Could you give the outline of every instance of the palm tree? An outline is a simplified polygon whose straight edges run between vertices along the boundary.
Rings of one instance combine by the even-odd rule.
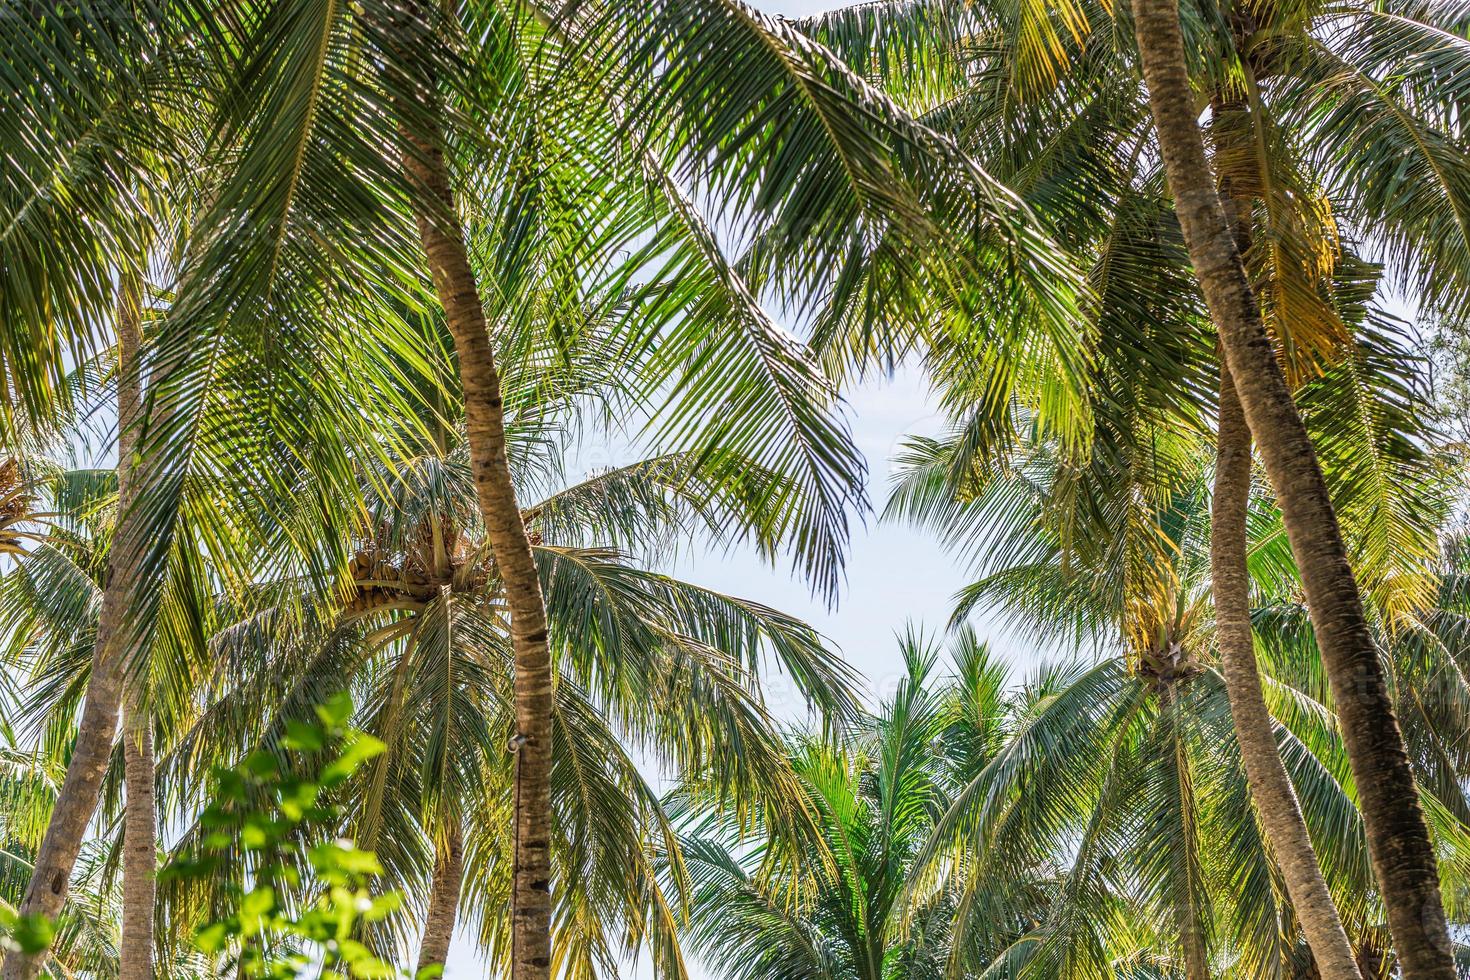
[[[67,471],[39,466],[31,484],[37,500],[46,502],[45,531],[27,531],[34,545],[19,556],[0,586],[4,601],[0,622],[0,657],[17,677],[29,677],[25,694],[16,696],[16,717],[42,733],[40,752],[59,769],[69,769],[69,758],[75,755],[73,732],[82,699],[93,694],[92,674],[110,551],[123,508],[116,470]],[[229,558],[229,520],[196,491],[187,499],[181,546],[172,551],[161,604],[164,610],[158,630],[148,639],[148,656],[141,673],[127,676],[128,735],[114,749],[108,737],[101,778],[107,801],[104,824],[121,830],[121,843],[105,863],[122,867],[116,973],[121,976],[152,968],[156,948],[173,949],[156,940],[153,892],[158,850],[153,764],[136,746],[152,744],[152,728],[179,708],[159,692],[172,688],[176,697],[203,665],[203,652],[192,639],[203,615],[196,574],[208,581],[220,580],[204,570],[197,542],[207,536],[221,558]],[[56,794],[48,800],[40,829],[48,828]],[[119,794],[123,797],[120,820],[116,812]],[[62,916],[75,914],[65,905]]]
[[[558,886],[551,939],[557,968],[587,976],[619,948],[613,928],[649,943],[666,975],[681,976],[672,928],[679,902],[663,894],[652,865],[653,842],[673,833],[625,746],[640,745],[733,800],[788,799],[792,788],[774,723],[758,700],[758,662],[772,655],[816,704],[839,718],[848,712],[845,672],[808,629],[776,611],[641,569],[604,543],[623,526],[643,537],[688,503],[680,499],[686,460],[660,457],[560,491],[525,512],[545,589],[557,674],[557,702],[553,710],[549,867]],[[514,955],[500,910],[509,903],[507,816],[513,808],[514,773],[505,764],[503,745],[515,737],[512,657],[502,583],[479,531],[463,443],[446,458],[431,454],[404,465],[408,485],[380,503],[375,535],[358,542],[353,596],[318,638],[285,642],[280,632],[233,628],[219,635],[214,649],[225,672],[241,672],[170,751],[164,769],[188,784],[195,760],[265,746],[325,687],[346,679],[364,692],[362,725],[382,736],[389,749],[350,788],[351,833],[362,846],[373,848],[408,894],[426,898],[418,967],[441,966],[463,902],[477,913],[482,940],[502,966]],[[793,804],[782,827],[796,835],[805,814]],[[287,617],[263,609],[251,621],[278,622]],[[425,843],[432,871],[424,876]]]
[[[264,320],[220,309],[220,288],[210,288],[208,249],[186,234],[175,250],[167,227],[194,202],[214,196],[214,171],[198,164],[197,114],[223,86],[198,57],[207,47],[180,41],[180,7],[145,5],[108,8],[104,14],[40,4],[5,19],[5,58],[18,72],[7,75],[8,133],[28,149],[7,159],[4,179],[6,275],[4,431],[47,430],[93,388],[67,384],[65,360],[87,364],[112,345],[98,325],[112,323],[129,338],[118,377],[126,381],[119,429],[122,507],[112,537],[101,618],[79,739],[38,854],[21,913],[53,918],[61,909],[83,833],[95,809],[129,677],[146,661],[162,575],[172,552],[186,485],[203,476],[251,501],[260,517],[277,478],[304,467],[330,468],[335,424],[306,435],[332,414],[318,386],[329,359],[352,380],[356,345],[340,347],[346,361],[309,342],[279,362],[284,347],[268,325],[288,321],[298,340],[322,323],[317,307],[304,319],[273,302]],[[126,956],[129,972],[148,972],[148,880],[155,845],[144,817],[150,805],[141,703],[134,699],[129,741],[135,746],[133,883]],[[135,345],[147,269],[161,262],[166,270],[182,261],[186,274],[165,273],[159,293],[188,299],[171,307],[145,348]],[[267,278],[269,290],[289,274],[303,297],[315,280],[282,261]],[[45,956],[8,955],[6,977],[33,976]],[[264,424],[250,433],[219,421],[233,412]],[[231,281],[235,300],[261,285],[257,281]],[[117,307],[115,319],[99,305],[99,290]],[[311,456],[285,450],[313,444]],[[351,427],[361,415],[337,420]]]
[[[1142,0],[1134,9],[1140,60],[1153,111],[1160,149],[1176,202],[1175,208],[1246,418],[1278,496],[1312,614],[1360,793],[1370,847],[1404,976],[1450,980],[1456,975],[1434,851],[1418,800],[1409,761],[1322,470],[1278,364],[1210,171],[1193,103],[1176,1]]]
[[[109,978],[121,976],[122,903],[112,870],[109,849],[99,841],[84,843],[66,908],[55,925],[53,959],[46,975],[60,977],[83,976]],[[49,812],[63,777],[65,767],[45,753],[21,748],[7,722],[0,759],[0,908],[14,913],[30,877],[32,858],[48,823]],[[204,978],[203,966],[192,951],[170,942],[160,970],[172,978]]]
[[[971,840],[998,853],[993,868],[1004,869],[1008,848],[1074,855],[1077,862],[1042,931],[1015,950],[1016,964],[1037,957],[1064,973],[1102,969],[1112,953],[1106,906],[1117,894],[1088,890],[1111,867],[1128,867],[1130,921],[1177,922],[1172,944],[1190,977],[1209,976],[1211,935],[1228,922],[1230,959],[1243,958],[1253,976],[1282,970],[1292,951],[1280,941],[1293,930],[1272,924],[1278,914],[1274,865],[1254,828],[1235,740],[1229,737],[1226,693],[1209,656],[1216,626],[1210,607],[1208,502],[1203,440],[1163,430],[1146,434],[1119,455],[1106,431],[1097,440],[1100,457],[1080,472],[1048,445],[1025,450],[989,476],[972,479],[957,496],[954,476],[964,443],[916,443],[892,509],[942,527],[951,543],[969,554],[985,575],[964,592],[960,616],[977,604],[999,608],[1032,633],[1071,644],[1086,640],[1124,647],[1125,659],[1107,658],[1041,711],[1009,761],[975,778],[942,826],[940,841]],[[1359,819],[1339,740],[1320,720],[1332,713],[1320,704],[1305,709],[1291,674],[1271,677],[1271,753],[1280,750],[1350,938],[1359,951],[1379,950]],[[1254,516],[1252,570],[1274,591],[1297,581],[1277,523]],[[1453,821],[1436,820],[1436,831],[1451,841],[1464,835]],[[1444,702],[1427,683],[1415,688],[1428,702]]]
[[[364,725],[381,734],[389,749],[351,789],[352,835],[378,851],[396,881],[430,906],[418,958],[423,967],[441,963],[464,890],[475,896],[484,941],[500,960],[509,960],[502,909],[510,847],[498,818],[465,823],[466,813],[507,814],[512,782],[502,747],[514,737],[512,677],[503,580],[479,522],[459,405],[437,382],[454,371],[450,339],[431,323],[415,355],[434,365],[429,375],[400,374],[398,387],[379,392],[408,411],[374,436],[413,451],[381,461],[370,451],[357,452],[366,520],[348,541],[316,543],[307,551],[351,553],[347,578],[331,587],[286,566],[280,578],[216,597],[193,630],[214,633],[207,651],[180,672],[160,644],[153,689],[165,693],[160,788],[180,824],[191,825],[207,768],[277,740],[290,721],[347,679],[360,689]],[[806,627],[768,608],[644,570],[631,559],[702,531],[719,542],[752,541],[769,554],[788,545],[764,508],[768,499],[799,507],[801,490],[750,462],[740,483],[708,484],[690,455],[675,452],[596,476],[583,484],[561,488],[522,514],[546,588],[559,691],[553,719],[551,863],[559,891],[554,957],[590,968],[620,946],[606,931],[620,923],[676,964],[672,903],[658,894],[647,837],[668,833],[653,794],[627,754],[626,739],[744,800],[780,792],[790,778],[757,685],[761,659],[771,655],[815,703],[838,718],[850,710],[846,672]],[[545,330],[531,329],[500,337],[512,455],[525,493],[554,481],[570,410],[580,401],[615,398],[594,319],[570,354],[549,348]],[[26,589],[56,557],[49,548],[29,557],[13,580],[16,610],[60,602],[69,589]],[[88,607],[80,596],[14,633],[66,646],[87,633],[64,613]],[[167,921],[183,922],[206,914],[214,897],[195,882],[165,896]],[[28,652],[63,687],[77,662],[37,639]],[[319,487],[298,485],[293,498],[306,510],[320,506]],[[72,579],[84,598],[96,588],[84,575]],[[309,516],[284,525],[311,529]]]
[[[89,694],[79,726],[78,742],[67,767],[67,779],[53,808],[46,836],[39,846],[30,885],[21,906],[24,914],[53,918],[59,915],[86,826],[93,814],[118,721],[125,679],[124,665],[130,661],[136,639],[125,636],[124,616],[135,586],[137,541],[132,524],[124,520],[116,534],[115,562],[107,575],[111,587],[105,592],[88,686]],[[119,286],[116,317],[118,344],[119,463],[117,473],[119,506],[125,513],[134,509],[138,484],[133,471],[141,406],[141,284],[136,274],[125,273]],[[129,973],[129,977],[151,975],[151,911],[145,924],[136,918],[128,920],[129,966],[148,970],[147,974]],[[151,792],[139,797],[149,805],[146,821],[137,823],[140,830],[148,830],[146,870],[130,860],[132,874],[150,878],[156,847],[152,827]],[[6,960],[8,973],[25,958],[13,952]]]
[[[680,788],[670,802],[683,819],[680,851],[694,888],[687,941],[716,975],[731,979],[951,977],[951,967],[966,956],[996,957],[1025,932],[1030,921],[1044,909],[1048,890],[1044,874],[1033,878],[981,877],[970,890],[947,886],[912,888],[919,857],[955,793],[1002,751],[1013,721],[1003,668],[973,634],[962,632],[950,643],[955,676],[936,682],[940,648],[912,631],[899,639],[906,673],[892,697],[835,743],[812,733],[794,736],[789,747],[792,764],[821,832],[819,841],[793,842],[762,821],[711,799],[701,786]],[[980,850],[966,850],[955,857],[963,866],[984,859]],[[963,922],[975,922],[979,928],[960,936]]]
[[[1402,9],[1259,6],[1244,14],[1204,6],[1186,19],[1191,40],[1214,34],[1201,63],[1210,66],[1202,84],[1215,107],[1213,127],[1232,119],[1238,134],[1232,143],[1217,141],[1217,175],[1248,201],[1264,229],[1248,263],[1289,374],[1299,372],[1323,351],[1330,354],[1342,324],[1323,297],[1321,245],[1333,246],[1333,220],[1382,242],[1401,275],[1430,303],[1452,298],[1463,279],[1465,248],[1466,168],[1452,135],[1460,89],[1419,83],[1465,58],[1454,9],[1409,5]],[[993,164],[985,146],[1014,161],[1021,192],[1066,229],[1089,226],[1108,197],[1092,185],[1116,169],[1118,158],[1097,149],[1115,147],[1135,163],[1149,133],[1132,71],[1131,29],[1108,29],[1109,12],[1086,4],[1061,4],[1050,10],[937,3],[867,5],[814,18],[802,25],[881,77],[913,62],[924,66],[916,96],[935,106],[930,118],[980,149],[982,162]],[[1380,741],[1354,739],[1355,754],[1364,759]],[[1372,676],[1374,664],[1360,645],[1356,662]],[[1318,185],[1327,188],[1331,203],[1326,222]],[[1399,806],[1413,808],[1401,784],[1394,791]],[[1410,160],[1416,179],[1406,180],[1403,160]],[[1216,246],[1230,226],[1214,228]],[[1207,180],[1204,168],[1191,172],[1197,181]],[[1339,561],[1313,570],[1343,569]],[[1375,694],[1370,713],[1384,705]],[[1259,772],[1274,764],[1261,758]]]
[[[1189,457],[1197,451],[1197,434],[1152,428],[1144,421],[1137,431],[1103,429],[1092,465],[1075,471],[1053,447],[1044,445],[995,468],[995,475],[954,486],[956,444],[916,443],[906,457],[910,470],[889,504],[891,511],[941,526],[952,543],[981,535],[988,545],[971,557],[987,574],[964,592],[957,617],[979,604],[996,604],[1042,635],[1082,640],[1092,634],[1112,632],[1121,639],[1127,672],[1103,679],[1128,689],[1101,700],[1117,712],[1097,721],[1094,774],[1082,789],[1054,790],[1060,801],[1089,793],[1093,809],[1078,831],[1084,834],[1071,884],[1050,918],[1047,941],[1030,956],[1059,957],[1065,971],[1104,956],[1103,925],[1093,922],[1079,889],[1114,844],[1115,825],[1167,829],[1167,856],[1139,869],[1146,912],[1175,929],[1164,941],[1178,953],[1190,980],[1210,977],[1210,902],[1204,886],[1195,796],[1201,781],[1194,762],[1203,741],[1187,712],[1208,645],[1209,605],[1199,552],[1209,525],[1204,519],[1205,493]],[[972,829],[974,799],[997,799],[988,773],[956,804],[955,817]],[[1069,818],[1065,802],[1034,799],[1043,787],[1029,787],[1023,792],[1033,808],[1054,820]],[[1132,840],[1128,860],[1140,865],[1148,848],[1137,837]],[[1065,771],[1080,749],[1050,763]]]
[[[627,336],[643,392],[672,395],[658,425],[713,470],[745,457],[795,478],[815,507],[783,518],[803,527],[812,572],[820,588],[835,589],[848,504],[861,495],[860,465],[830,411],[831,394],[807,355],[767,319],[693,202],[703,193],[732,208],[735,233],[767,243],[758,280],[799,301],[804,290],[824,286],[843,257],[882,231],[884,262],[904,275],[873,310],[901,305],[924,282],[960,295],[974,291],[954,266],[979,263],[1010,269],[1055,323],[1067,321],[1072,301],[1067,276],[1016,202],[934,135],[864,86],[823,50],[736,0],[672,0],[642,5],[493,4],[448,14],[428,5],[322,8],[298,1],[267,5],[242,25],[236,75],[246,80],[233,110],[246,149],[228,207],[271,213],[271,235],[288,235],[296,211],[321,219],[343,241],[372,243],[356,253],[408,267],[425,261],[455,342],[483,523],[509,589],[519,663],[517,848],[517,977],[546,976],[550,965],[546,846],[552,674],[543,600],[505,455],[501,394],[490,334],[529,309],[532,286],[554,281],[568,298],[594,292],[627,303]],[[388,208],[356,224],[342,220],[339,163],[348,158]],[[479,220],[501,232],[490,278],[477,277],[465,234]],[[404,229],[380,220],[400,205],[413,215],[421,258],[404,249]],[[268,268],[276,250],[264,247],[240,262]],[[252,106],[290,107],[254,116]]]

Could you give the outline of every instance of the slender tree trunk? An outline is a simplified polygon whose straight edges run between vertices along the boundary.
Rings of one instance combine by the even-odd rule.
[[[62,909],[83,837],[96,808],[117,727],[127,665],[137,640],[125,620],[137,577],[137,555],[140,550],[134,506],[137,423],[141,414],[140,348],[141,344],[141,278],[125,272],[120,281],[117,316],[119,349],[118,396],[118,523],[108,561],[88,686],[74,748],[19,911],[23,915],[55,919]],[[28,980],[38,974],[50,951],[29,955],[12,953],[5,958],[3,980]]]
[[[1247,420],[1277,494],[1331,688],[1364,817],[1370,851],[1405,980],[1455,980],[1434,852],[1380,663],[1319,464],[1273,352],[1208,165],[1185,60],[1177,0],[1133,0],[1137,40],[1161,150],[1181,226]]]
[[[1183,835],[1188,853],[1185,859],[1187,866],[1195,860],[1199,836],[1195,817],[1195,808],[1189,763],[1180,740],[1181,712],[1174,679],[1159,684],[1157,691],[1160,718],[1167,717],[1171,733],[1170,740],[1176,754],[1175,772],[1177,776],[1180,810],[1184,820]],[[1208,958],[1208,939],[1203,926],[1201,910],[1187,867],[1184,874],[1186,891],[1174,907],[1180,952],[1183,958],[1185,980],[1211,980]]]
[[[1185,961],[1185,980],[1211,980],[1211,974],[1209,969],[1205,937],[1200,927],[1197,910],[1191,907],[1185,913],[1189,920],[1181,929],[1181,939]]]
[[[552,675],[545,611],[538,570],[518,504],[507,457],[500,383],[481,302],[469,259],[437,133],[406,133],[412,147],[403,161],[414,192],[418,228],[439,299],[454,340],[465,399],[467,439],[474,482],[487,535],[502,579],[510,614],[515,667],[514,687],[517,732],[512,744],[516,757],[512,915],[512,966],[514,980],[545,980],[551,975],[551,872],[549,859]]]
[[[154,932],[156,896],[157,836],[155,797],[155,765],[150,720],[139,697],[129,698],[124,717],[125,786],[123,878],[123,912],[119,980],[154,980]]]
[[[1320,976],[1327,980],[1361,980],[1353,950],[1321,872],[1297,796],[1282,763],[1257,668],[1251,624],[1247,521],[1252,470],[1251,437],[1228,366],[1222,358],[1211,546],[1212,582],[1222,672],[1253,804],[1282,875]],[[1233,191],[1235,178],[1222,170],[1218,178],[1239,253],[1247,256],[1253,244],[1252,198]],[[1218,127],[1224,113],[1248,113],[1247,106],[1216,101],[1212,124]],[[1216,138],[1217,155],[1234,135],[1224,130]]]
[[[1265,702],[1253,646],[1247,564],[1247,518],[1251,472],[1251,436],[1227,366],[1222,365],[1217,455],[1211,537],[1212,585],[1222,670],[1251,796],[1316,964],[1324,980],[1360,980],[1353,951],[1325,882],[1292,785],[1280,757],[1271,718]]]
[[[462,832],[458,822],[451,821],[444,841],[436,843],[436,859],[431,896],[426,916],[424,933],[415,975],[420,976],[428,968],[437,966],[442,969],[446,961],[455,926],[464,873]]]

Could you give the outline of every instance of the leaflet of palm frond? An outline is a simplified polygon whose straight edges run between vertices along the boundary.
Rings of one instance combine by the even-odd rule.
[[[1249,200],[1249,212],[1240,219],[1249,222],[1252,245],[1244,258],[1289,384],[1298,385],[1317,376],[1340,357],[1351,333],[1337,309],[1332,289],[1341,251],[1331,203],[1312,183],[1284,129],[1271,114],[1271,105],[1261,98],[1254,79],[1248,78],[1239,95],[1241,102],[1223,107],[1212,122],[1217,176],[1236,200]]]
[[[1361,319],[1348,354],[1300,393],[1299,403],[1327,475],[1355,570],[1383,620],[1392,630],[1432,605],[1439,547],[1435,531],[1449,506],[1446,464],[1430,449],[1435,438],[1419,371],[1419,357],[1413,353],[1402,325],[1371,306],[1372,275],[1356,284]],[[1345,281],[1340,291],[1351,299],[1353,284]]]
[[[1311,168],[1339,206],[1338,213],[1354,216],[1353,233],[1379,245],[1395,281],[1430,307],[1464,309],[1466,276],[1470,271],[1470,173],[1463,137],[1470,97],[1470,42],[1466,36],[1463,2],[1437,4],[1412,1],[1399,4],[1355,6],[1326,12],[1312,32],[1292,35],[1281,54],[1284,71],[1272,97],[1282,126],[1296,133]]]
[[[611,545],[634,555],[667,555],[687,541],[703,539],[719,547],[747,539],[769,556],[780,537],[750,520],[761,512],[760,501],[779,491],[780,478],[753,465],[719,467],[731,470],[731,480],[711,479],[717,471],[684,453],[659,455],[627,466],[591,473],[583,482],[561,489],[526,511],[527,523],[549,543],[574,546]]]
[[[964,86],[965,76],[962,48],[968,36],[980,26],[967,0],[882,0],[876,3],[857,3],[796,19],[791,24],[837,54],[863,76],[896,95],[908,107],[923,110]]]
[[[0,28],[0,82],[7,108],[0,135],[7,152],[0,168],[0,433],[10,440],[31,425],[42,426],[65,414],[74,405],[67,372],[106,347],[105,329],[112,303],[114,270],[123,262],[142,255],[146,214],[139,194],[156,174],[153,165],[175,154],[160,119],[178,82],[173,69],[186,56],[172,41],[169,5],[142,3],[104,7],[25,7],[10,11]]]

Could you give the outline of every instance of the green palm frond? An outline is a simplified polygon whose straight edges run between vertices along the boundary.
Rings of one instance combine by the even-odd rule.
[[[970,18],[970,5],[960,0],[872,0],[793,19],[792,25],[838,55],[857,72],[893,94],[906,106],[921,108],[943,99],[965,84],[962,46],[968,33],[977,25]]]
[[[2,81],[8,110],[0,134],[8,147],[0,178],[0,430],[9,440],[29,425],[44,425],[67,412],[74,402],[67,371],[110,345],[100,330],[112,308],[114,272],[145,254],[147,206],[158,165],[175,154],[162,119],[172,102],[175,67],[186,56],[171,44],[173,26],[168,5],[151,3],[100,8],[29,7],[12,11],[0,29],[0,57],[6,66]]]
[[[1422,8],[1411,12],[1352,6],[1322,25],[1334,42],[1329,45],[1308,34],[1285,55],[1291,69],[1282,94],[1283,120],[1301,132],[1314,164],[1324,173],[1341,215],[1383,249],[1390,268],[1426,302],[1453,307],[1470,263],[1470,186],[1462,140],[1464,85],[1455,66],[1464,64],[1470,49],[1463,33],[1436,27],[1434,19],[1441,11]]]

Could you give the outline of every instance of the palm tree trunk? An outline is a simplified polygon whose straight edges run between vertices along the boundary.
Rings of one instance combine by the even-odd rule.
[[[1189,921],[1181,928],[1180,937],[1185,959],[1185,980],[1212,980],[1208,964],[1206,941],[1199,923],[1197,910],[1190,908],[1184,912]]]
[[[1276,492],[1329,679],[1366,826],[1369,848],[1405,980],[1451,980],[1455,977],[1434,852],[1378,657],[1319,464],[1271,347],[1207,162],[1186,65],[1177,0],[1135,0],[1133,7],[1139,51],[1159,141],[1180,224],[1246,418]]]
[[[1176,755],[1174,773],[1178,781],[1179,809],[1184,821],[1183,839],[1187,842],[1184,853],[1185,867],[1182,872],[1185,889],[1183,896],[1178,896],[1174,911],[1178,930],[1179,949],[1182,954],[1185,980],[1211,980],[1208,958],[1208,942],[1190,868],[1197,857],[1199,835],[1189,762],[1180,735],[1182,725],[1181,710],[1173,681],[1158,685],[1159,717],[1167,717],[1170,730],[1170,740]]]
[[[130,698],[124,718],[125,788],[123,878],[123,909],[119,980],[153,980],[154,929],[156,893],[157,839],[155,799],[155,763],[149,717],[137,698]]]
[[[426,969],[436,966],[442,968],[446,961],[455,926],[464,872],[462,831],[457,822],[451,821],[444,841],[436,844],[436,859],[431,896],[426,916],[424,933],[415,976],[422,975]]]
[[[137,640],[131,633],[126,619],[136,580],[136,556],[141,549],[134,510],[136,437],[142,402],[139,364],[141,343],[141,277],[125,272],[119,282],[117,324],[119,347],[118,398],[118,523],[108,561],[87,691],[73,752],[19,910],[22,916],[41,916],[53,920],[61,913],[84,833],[95,811],[116,732],[127,665]],[[3,980],[31,980],[43,966],[49,951],[29,955],[13,952],[5,958]]]
[[[1325,882],[1293,788],[1280,757],[1257,669],[1250,616],[1246,526],[1251,476],[1251,436],[1228,368],[1222,364],[1211,540],[1212,580],[1218,643],[1226,689],[1252,800],[1317,966],[1323,980],[1360,980],[1353,951]]]
[[[405,167],[414,191],[418,229],[439,299],[454,340],[465,399],[466,429],[472,472],[488,539],[501,575],[510,614],[515,667],[516,752],[514,877],[512,896],[512,967],[514,980],[546,980],[550,975],[551,875],[549,858],[552,674],[544,604],[537,566],[517,501],[507,457],[500,383],[484,314],[464,240],[437,135],[407,134],[412,150],[405,155]]]

